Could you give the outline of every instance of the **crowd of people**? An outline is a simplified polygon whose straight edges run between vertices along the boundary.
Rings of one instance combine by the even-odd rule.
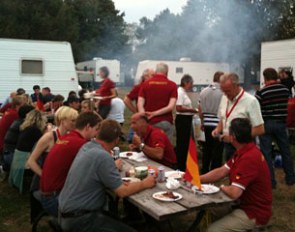
[[[229,184],[219,188],[229,197],[240,200],[239,208],[232,211],[225,217],[211,224],[207,231],[245,231],[267,223],[271,217],[272,191],[277,185],[274,172],[272,156],[272,143],[274,138],[281,152],[286,185],[295,185],[294,167],[289,144],[286,123],[288,101],[292,94],[294,83],[285,77],[285,73],[269,68],[263,71],[265,86],[256,92],[255,97],[246,92],[239,83],[239,75],[231,73],[216,72],[212,78],[212,83],[200,93],[198,108],[194,108],[189,93],[194,83],[193,77],[187,74],[182,77],[181,82],[176,84],[168,78],[169,68],[165,63],[159,63],[154,70],[148,69],[143,72],[141,82],[130,91],[123,100],[119,98],[115,85],[109,76],[111,71],[106,67],[100,68],[101,86],[96,90],[93,98],[89,98],[87,90],[81,90],[78,94],[72,90],[66,99],[61,95],[53,95],[49,87],[33,86],[33,94],[29,95],[21,88],[10,94],[1,106],[0,133],[0,153],[2,169],[8,174],[8,182],[23,192],[23,177],[29,168],[32,178],[30,189],[31,195],[32,217],[36,215],[35,208],[38,204],[49,213],[59,219],[60,225],[64,231],[135,231],[131,228],[114,219],[104,210],[107,203],[107,192],[111,191],[119,197],[126,197],[148,188],[152,188],[156,183],[155,177],[150,176],[138,183],[123,183],[120,174],[122,163],[120,159],[116,160],[112,159],[113,150],[122,139],[122,128],[124,121],[125,106],[133,113],[127,139],[130,150],[143,152],[149,158],[171,168],[185,171],[190,139],[194,132],[192,123],[194,115],[200,115],[201,127],[205,134],[205,142],[201,165],[201,183],[212,183],[229,176]],[[174,130],[177,134],[174,143]],[[174,121],[174,110],[177,114]]]

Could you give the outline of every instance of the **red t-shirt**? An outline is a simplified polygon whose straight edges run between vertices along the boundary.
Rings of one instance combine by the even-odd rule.
[[[104,97],[111,96],[112,94],[111,90],[115,88],[115,83],[111,80],[108,78],[103,81],[102,82],[100,88],[96,90],[96,94],[97,94],[102,97]],[[100,100],[100,105],[111,105],[111,99]]]
[[[133,87],[133,89],[129,92],[127,96],[130,100],[134,101],[138,102],[137,101],[139,94],[141,88],[144,82],[141,82],[141,83]]]
[[[234,185],[244,190],[240,198],[240,208],[245,211],[250,219],[256,218],[256,225],[265,225],[269,220],[272,214],[272,192],[270,172],[266,161],[263,155],[259,150],[254,143],[249,143],[239,150],[236,153],[224,166],[230,170],[230,181],[231,185]]]
[[[15,120],[19,118],[18,113],[18,111],[14,108],[10,108],[12,109],[8,109],[3,115],[1,120],[0,118],[0,154],[3,149],[4,143],[4,139],[7,132],[11,125]]]
[[[158,128],[154,128],[154,127],[149,125],[146,136],[143,140],[144,144],[145,144],[150,147],[154,148],[159,147],[164,149],[164,155],[162,160],[154,160],[156,161],[166,166],[167,166],[171,167],[177,163],[173,145],[172,145],[170,141],[166,135],[162,130]]]
[[[52,148],[48,154],[43,167],[40,183],[41,183],[41,192],[49,192],[60,191],[63,187],[69,170],[73,161],[77,154],[80,149],[87,141],[86,139],[82,137],[80,133],[76,131],[73,131],[61,137]]]
[[[152,112],[160,109],[167,106],[168,105],[171,98],[177,98],[177,85],[173,82],[169,80],[168,79],[165,75],[157,74],[150,79],[144,82],[141,89],[139,93],[139,96],[144,98],[145,99],[145,103],[144,108],[146,112]],[[162,121],[167,121],[173,124],[173,119],[172,110],[171,112],[152,118],[150,121],[151,124],[155,124]]]
[[[4,113],[9,109],[11,108],[12,104],[10,103],[5,104],[0,110],[0,113]]]

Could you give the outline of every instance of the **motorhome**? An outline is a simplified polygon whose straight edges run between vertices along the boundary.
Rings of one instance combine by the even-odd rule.
[[[261,86],[264,86],[263,71],[265,68],[269,68],[270,67],[276,69],[278,72],[280,69],[284,69],[289,71],[292,73],[293,69],[295,66],[295,39],[287,39],[289,40],[284,40],[268,42],[263,42],[261,46],[261,63],[260,82]]]
[[[0,39],[0,103],[9,96],[10,92],[15,91],[19,88],[24,88],[27,93],[33,93],[32,89],[33,85],[40,85],[40,87],[49,87],[52,91],[53,94],[61,94],[66,97],[71,90],[78,91],[78,83],[72,51],[71,44],[67,42],[39,41],[33,40],[4,39]]]
[[[99,69],[104,66],[108,67],[110,71],[110,77],[116,84],[124,82],[120,78],[120,61],[118,60],[111,60],[99,58],[93,58],[93,60],[85,61],[76,63],[76,67],[79,81],[79,84],[84,88],[90,88],[94,89],[97,88],[102,79],[100,78],[99,73]]]

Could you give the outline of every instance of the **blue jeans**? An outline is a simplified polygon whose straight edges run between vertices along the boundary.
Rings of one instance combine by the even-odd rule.
[[[51,215],[57,218],[58,216],[58,195],[48,197],[42,196],[41,192],[39,191],[35,191],[33,194],[35,198],[41,202],[43,209],[44,209]]]
[[[272,159],[272,139],[276,139],[275,140],[280,150],[282,157],[283,167],[285,174],[285,180],[287,184],[291,184],[295,182],[295,177],[292,157],[291,155],[288,136],[287,131],[286,124],[283,122],[272,120],[267,120],[264,125],[265,129],[265,134],[259,137],[260,139],[260,147],[267,161],[270,171],[272,183],[272,187],[276,187],[276,183],[273,164]]]

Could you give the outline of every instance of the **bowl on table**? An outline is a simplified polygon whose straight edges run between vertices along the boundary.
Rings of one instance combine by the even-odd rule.
[[[135,167],[135,177],[136,177],[142,180],[143,179],[147,177],[148,175],[148,167],[146,166],[138,166],[140,167]]]

